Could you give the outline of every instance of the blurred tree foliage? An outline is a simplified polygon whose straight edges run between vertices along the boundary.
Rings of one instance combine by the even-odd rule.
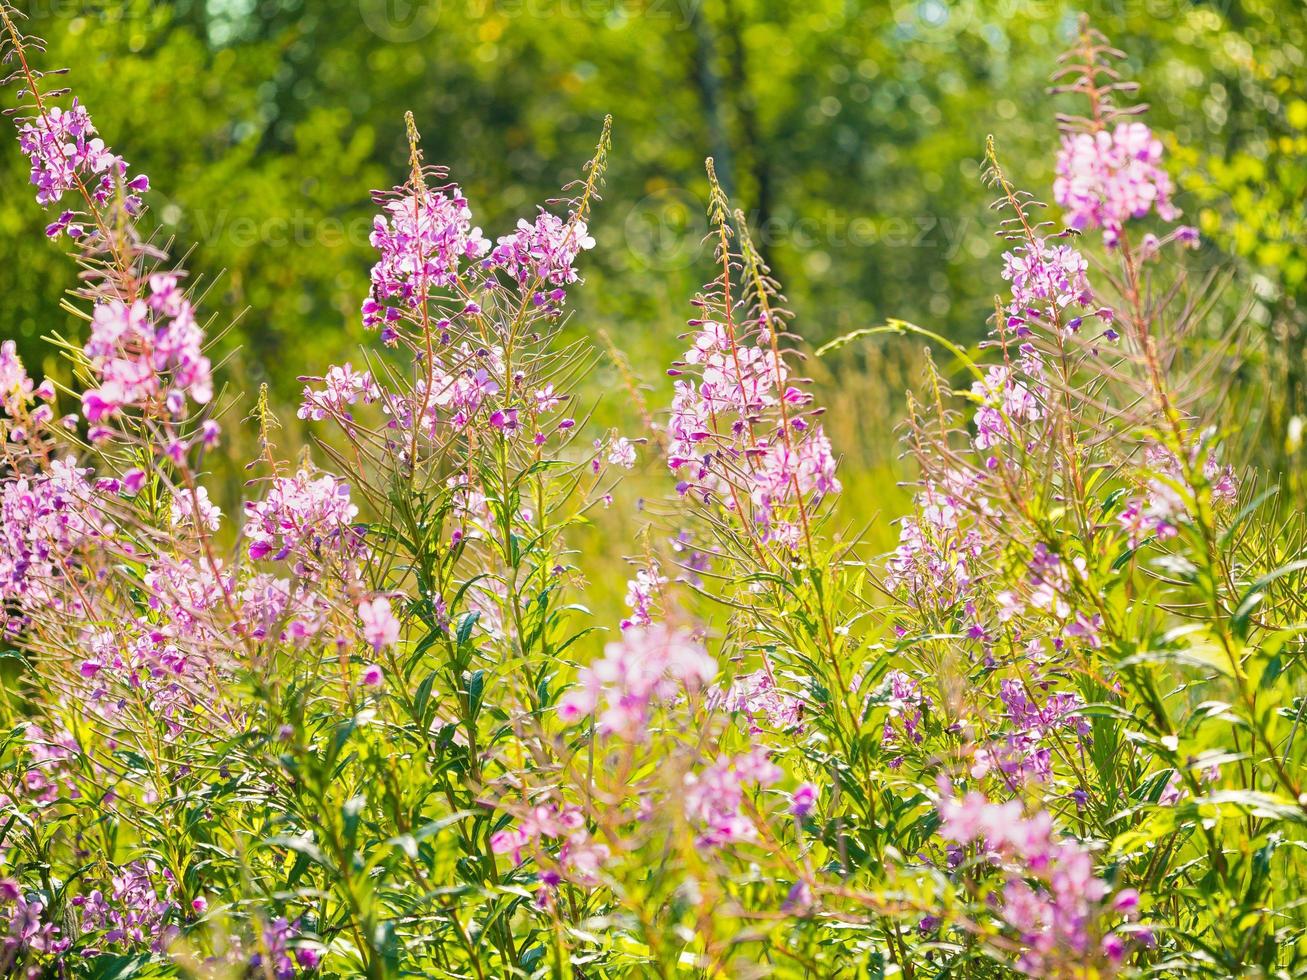
[[[991,308],[998,249],[979,173],[984,136],[992,131],[1018,182],[1045,196],[1051,187],[1056,100],[1045,93],[1052,59],[1070,37],[1078,7],[1060,0],[865,0],[136,0],[30,0],[31,28],[49,39],[48,64],[73,68],[71,80],[110,143],[154,180],[153,219],[191,253],[188,268],[214,285],[207,308],[232,328],[222,343],[245,348],[227,376],[246,391],[267,376],[282,397],[291,397],[296,373],[317,373],[352,350],[363,334],[357,315],[371,259],[369,189],[397,183],[404,173],[403,111],[415,111],[429,162],[449,165],[489,235],[501,234],[576,175],[608,111],[615,116],[615,151],[576,324],[608,329],[644,377],[656,378],[687,313],[686,301],[705,274],[702,162],[711,153],[736,200],[750,215],[808,337],[815,342],[893,314],[974,340]],[[1211,262],[1231,253],[1257,272],[1259,321],[1287,344],[1283,371],[1300,379],[1307,262],[1304,251],[1307,20],[1302,0],[1094,0],[1087,12],[1122,49],[1182,173],[1182,207],[1201,218]],[[39,335],[81,330],[58,305],[73,268],[57,247],[39,242],[43,217],[26,188],[25,161],[13,143],[0,157],[0,300],[5,330],[40,364]]]

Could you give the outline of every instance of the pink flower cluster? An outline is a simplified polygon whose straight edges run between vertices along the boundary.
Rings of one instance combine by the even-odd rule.
[[[887,583],[893,590],[906,592],[934,607],[947,609],[965,596],[977,574],[973,567],[984,552],[984,540],[974,528],[962,526],[970,504],[982,501],[977,480],[967,473],[956,470],[948,472],[947,479],[939,483],[928,481],[916,498],[917,514],[901,520],[899,543],[887,562]]]
[[[250,959],[251,975],[256,977],[269,975],[276,980],[292,980],[302,972],[311,972],[317,968],[321,960],[321,953],[313,946],[295,944],[300,935],[300,924],[298,920],[291,922],[279,915],[263,928],[261,946],[266,952],[255,953]]]
[[[1037,382],[1041,367],[1037,356],[1032,350],[1019,371],[1008,365],[991,365],[984,380],[972,382],[972,394],[979,405],[974,416],[976,431],[973,444],[976,449],[982,451],[1005,445],[1023,446],[1031,437],[1024,429],[1044,417],[1042,401],[1044,390]]]
[[[1039,238],[1018,245],[1004,255],[1003,278],[1011,283],[1011,299],[1008,309],[1007,326],[1017,328],[1019,335],[1025,332],[1027,324],[1032,320],[1055,324],[1067,333],[1078,330],[1086,316],[1095,316],[1110,324],[1114,313],[1108,308],[1092,308],[1094,299],[1087,275],[1088,263],[1082,254],[1070,245],[1050,243],[1047,239]]]
[[[343,365],[330,367],[324,379],[300,378],[304,381],[321,380],[324,386],[322,390],[316,390],[306,385],[303,390],[302,401],[296,415],[301,419],[317,421],[330,417],[348,421],[352,418],[348,409],[356,403],[370,404],[381,398],[381,392],[369,371],[356,372],[348,362]]]
[[[254,640],[278,638],[300,645],[319,634],[325,624],[330,608],[325,597],[308,583],[302,581],[294,584],[287,579],[259,573],[244,578],[234,598],[241,613],[243,627]]]
[[[0,879],[0,967],[8,968],[25,949],[35,953],[58,955],[67,950],[69,942],[59,938],[60,927],[48,919],[46,903],[38,896],[25,894],[16,883],[6,879]]]
[[[403,309],[416,310],[427,300],[433,288],[453,286],[458,279],[461,261],[481,258],[490,248],[490,243],[471,222],[471,211],[459,188],[452,184],[446,189],[407,194],[385,203],[382,214],[375,217],[370,242],[381,254],[371,273],[372,295],[362,304],[363,324],[368,327],[394,323],[401,318]]]
[[[883,742],[889,747],[920,744],[924,738],[922,709],[930,705],[930,699],[924,696],[920,686],[910,675],[900,670],[891,670],[885,677],[876,695],[876,700],[886,705],[888,710],[882,731]],[[891,767],[897,768],[901,763],[901,757],[891,761]]]
[[[690,372],[699,379],[676,380],[668,429],[668,467],[682,477],[677,490],[734,509],[749,499],[752,521],[763,529],[763,538],[793,548],[799,536],[797,508],[817,505],[824,496],[840,491],[831,445],[819,426],[812,428],[802,413],[812,397],[787,381],[790,371],[771,344],[770,327],[759,318],[750,343],[716,319],[693,320],[692,346],[669,373],[675,378]]]
[[[8,612],[11,599],[17,608],[6,620],[9,629],[16,629],[22,622],[21,609],[34,604],[59,607],[71,599],[62,586],[75,567],[79,549],[108,532],[110,524],[97,510],[97,495],[86,474],[70,457],[54,461],[47,472],[5,481],[0,496],[0,600],[4,600]]]
[[[108,893],[96,888],[71,900],[82,935],[98,935],[102,943],[126,950],[147,948],[155,952],[164,952],[179,930],[169,921],[177,908],[173,895],[175,883],[170,870],[161,870],[153,860],[134,862],[118,870],[111,879]]]
[[[246,501],[243,535],[249,540],[248,555],[253,560],[289,560],[300,577],[316,579],[327,560],[352,562],[363,554],[362,532],[352,523],[359,512],[351,500],[350,486],[330,473],[317,476],[303,468],[294,477],[275,477],[263,501]]]
[[[1151,444],[1144,449],[1144,472],[1147,478],[1140,493],[1127,498],[1116,522],[1126,531],[1130,547],[1136,548],[1149,538],[1162,542],[1176,536],[1180,525],[1191,519],[1191,505],[1188,490],[1189,479],[1180,460],[1172,451],[1161,445]],[[1232,466],[1221,464],[1215,452],[1208,452],[1195,479],[1200,484],[1205,481],[1212,505],[1218,508],[1229,508],[1238,501],[1238,481]],[[1202,447],[1198,445],[1194,451],[1196,459]]]
[[[0,445],[5,442],[24,443],[36,436],[53,420],[54,412],[51,403],[55,396],[54,386],[48,380],[37,386],[27,373],[14,341],[6,339],[0,347],[0,406],[5,414],[0,419]]]
[[[1113,130],[1066,134],[1057,157],[1054,196],[1056,202],[1067,210],[1071,227],[1080,230],[1101,228],[1106,245],[1115,246],[1118,242],[1125,222],[1132,218],[1142,218],[1153,208],[1164,221],[1174,221],[1180,213],[1171,203],[1172,181],[1161,164],[1163,146],[1143,122],[1120,122]]]
[[[136,214],[141,206],[139,195],[149,189],[149,179],[144,175],[128,178],[128,163],[108,149],[103,140],[95,136],[95,128],[85,107],[75,99],[69,108],[51,107],[42,115],[23,125],[19,133],[20,146],[31,160],[31,183],[37,187],[36,201],[44,206],[58,203],[67,191],[83,188],[96,205],[107,205],[121,182],[124,195],[124,205],[129,214]],[[85,235],[85,228],[77,219],[75,211],[65,211],[45,231],[52,238],[64,232],[74,239]]]
[[[577,806],[550,803],[537,806],[514,827],[495,832],[490,839],[492,853],[508,855],[515,865],[521,865],[527,856],[534,855],[543,868],[539,878],[548,890],[565,880],[584,887],[591,887],[599,883],[599,873],[611,854],[607,846],[592,839],[582,812]],[[546,847],[557,844],[556,856],[551,856]]]
[[[0,881],[0,966],[6,966],[21,949],[62,956],[79,943],[78,957],[91,959],[110,952],[165,951],[180,930],[172,921],[178,908],[172,897],[175,882],[171,873],[151,860],[133,862],[116,870],[106,886],[73,896],[69,901],[70,911],[61,924],[50,920],[45,900],[35,895],[25,894],[15,882]]]
[[[443,412],[447,423],[456,428],[465,428],[486,402],[501,391],[500,379],[504,374],[503,351],[499,348],[473,348],[466,343],[450,359],[452,363],[447,367],[438,360],[433,365],[430,397],[426,396],[426,381],[419,382],[416,397],[427,400],[427,414],[422,420],[423,426],[434,438]],[[511,420],[515,432],[516,412],[514,408],[512,418],[502,415],[499,428],[508,429]]]
[[[717,673],[717,664],[701,645],[683,634],[658,624],[645,629],[627,629],[620,640],[606,645],[604,656],[579,672],[576,685],[564,695],[559,704],[559,714],[567,723],[574,723],[594,716],[598,732],[631,741],[646,739],[652,706],[670,701],[685,691],[703,690]]]
[[[652,625],[654,608],[660,603],[662,591],[669,581],[662,573],[656,561],[647,568],[639,569],[635,577],[627,582],[626,603],[631,610],[630,616],[621,622],[621,629],[642,628]]]
[[[203,352],[204,335],[174,275],[160,274],[149,277],[150,297],[136,300],[129,305],[118,299],[105,300],[95,307],[85,352],[101,385],[82,394],[83,412],[89,423],[96,424],[128,407],[159,407],[174,419],[185,415],[187,397],[202,405],[209,402],[213,393],[210,362]]]
[[[736,676],[729,687],[720,697],[724,711],[741,714],[751,734],[760,734],[767,730],[775,732],[792,732],[800,729],[803,722],[804,703],[802,699],[779,688],[766,670],[760,670]]]
[[[494,249],[484,263],[486,269],[503,269],[523,290],[545,285],[556,287],[547,293],[537,288],[533,297],[536,303],[559,302],[564,298],[563,286],[576,282],[578,277],[573,264],[581,251],[592,249],[596,241],[589,235],[586,222],[578,218],[565,221],[541,208],[533,224],[521,218],[514,233],[499,238]]]
[[[1050,693],[1041,705],[1032,700],[1031,694],[1047,686],[1038,682],[1031,684],[1015,679],[1004,679],[1000,685],[1000,697],[1005,707],[1007,724],[1001,742],[994,748],[976,750],[971,775],[980,778],[996,767],[1008,786],[1015,789],[1027,780],[1046,782],[1051,778],[1053,744],[1062,744],[1063,751],[1078,750],[1087,745],[1091,726],[1082,713],[1084,702],[1076,693]]]
[[[769,537],[793,548],[797,546],[799,527],[795,521],[783,519],[777,510],[792,502],[803,499],[814,505],[827,495],[840,492],[841,485],[835,475],[836,463],[830,441],[818,425],[804,439],[798,436],[788,445],[778,437],[770,444],[763,447],[761,460],[753,474],[751,495],[756,522],[769,528]]]
[[[1092,855],[1075,841],[1057,837],[1047,811],[1026,818],[1019,802],[991,803],[980,793],[970,792],[961,799],[947,798],[939,804],[942,837],[961,846],[978,844],[988,861],[999,864],[1004,876],[1003,892],[997,906],[999,914],[1024,947],[1017,965],[1025,974],[1036,977],[1064,975],[1062,968],[1088,969],[1092,965],[1109,974],[1115,972],[1127,950],[1127,938],[1113,929],[1113,920],[1133,918],[1139,897],[1132,889],[1118,892],[1109,904],[1109,886],[1095,874]]]
[[[358,613],[366,642],[378,651],[397,642],[400,634],[400,624],[392,612],[390,601],[385,597],[377,597],[360,603]]]
[[[783,773],[770,759],[767,751],[760,747],[740,755],[722,757],[701,771],[685,775],[684,808],[687,819],[698,829],[698,841],[701,847],[714,847],[755,840],[758,834],[755,822],[745,811],[746,794],[749,790],[773,785],[781,779]]]

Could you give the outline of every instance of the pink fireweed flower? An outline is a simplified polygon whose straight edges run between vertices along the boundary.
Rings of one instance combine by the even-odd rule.
[[[296,977],[316,969],[321,959],[321,954],[317,948],[305,945],[292,945],[300,940],[301,932],[299,919],[292,922],[283,917],[277,917],[263,927],[260,948],[266,951],[266,961],[264,952],[255,953],[248,961],[251,976],[269,976],[277,980],[292,980]]]
[[[371,273],[372,295],[363,305],[363,323],[370,328],[399,318],[391,310],[414,310],[427,300],[431,289],[452,286],[458,278],[460,262],[482,257],[491,247],[479,229],[471,224],[471,211],[458,186],[451,186],[419,194],[410,193],[384,204],[384,213],[375,217],[370,242],[381,254]]]
[[[64,606],[65,600],[63,580],[77,568],[80,549],[105,536],[112,529],[99,510],[97,492],[87,477],[88,471],[77,467],[72,457],[52,462],[48,472],[4,481],[0,490],[0,599],[14,601],[18,610],[30,605]]]
[[[1031,243],[1022,243],[1004,255],[1003,278],[1011,283],[1011,300],[1008,307],[1008,327],[1020,327],[1033,317],[1050,322],[1058,321],[1064,331],[1073,332],[1079,328],[1085,317],[1092,316],[1110,320],[1111,310],[1093,308],[1094,298],[1087,278],[1088,262],[1074,247],[1064,244],[1052,244],[1046,239],[1038,239]]]
[[[1128,893],[1121,902],[1108,902],[1109,886],[1096,875],[1091,855],[1076,841],[1055,836],[1051,815],[1044,811],[1026,818],[1018,802],[991,803],[982,795],[973,791],[961,799],[947,798],[939,803],[942,837],[959,845],[979,844],[988,862],[1001,868],[1002,890],[994,895],[994,910],[1023,948],[1017,967],[1029,976],[1064,975],[1065,968],[1075,968],[1074,976],[1094,963],[1102,975],[1112,975],[1119,960],[1116,944],[1104,941],[1113,934],[1124,944],[1125,936],[1111,932],[1122,915],[1128,919],[1135,912]]]
[[[308,386],[303,389],[302,402],[297,412],[298,418],[317,421],[329,416],[349,419],[348,407],[356,403],[369,404],[380,399],[381,393],[370,372],[356,372],[348,362],[343,365],[330,367],[322,381],[324,385],[323,390],[316,390]]]
[[[607,451],[606,458],[608,463],[628,470],[634,467],[636,460],[636,452],[634,444],[627,437],[619,437],[610,441]]]
[[[744,812],[745,795],[751,789],[774,785],[782,776],[781,770],[772,763],[765,749],[757,748],[750,752],[734,757],[724,756],[700,772],[686,774],[684,786],[684,806],[686,817],[699,831],[698,843],[702,847],[715,847],[758,839],[758,830],[751,817]]]
[[[96,130],[85,107],[75,99],[67,110],[57,106],[50,107],[45,114],[24,124],[19,131],[18,140],[31,162],[31,183],[37,188],[36,201],[43,206],[59,203],[66,192],[85,187],[95,205],[105,206],[122,187],[124,206],[130,215],[140,211],[141,202],[138,194],[148,190],[149,180],[143,175],[129,178],[127,162],[109,150],[102,139],[95,136]],[[62,233],[78,239],[86,232],[73,211],[64,211],[45,231],[52,238]]]
[[[6,339],[0,347],[0,405],[10,419],[19,421],[26,417],[35,397],[36,386],[25,370],[24,364],[18,355],[15,341]],[[53,397],[52,386],[47,397]]]
[[[651,625],[653,621],[652,610],[660,600],[663,587],[667,585],[669,579],[662,574],[656,561],[647,568],[639,570],[634,579],[628,580],[626,602],[631,609],[631,615],[621,622],[621,628],[625,630],[637,627],[646,627]]]
[[[1105,243],[1112,247],[1118,242],[1125,222],[1132,218],[1142,218],[1153,208],[1164,221],[1174,221],[1180,213],[1171,203],[1173,184],[1161,164],[1163,146],[1143,122],[1121,122],[1112,130],[1064,135],[1057,159],[1053,198],[1068,211],[1070,226],[1080,231],[1102,227]]]
[[[378,597],[371,600],[366,600],[358,606],[358,615],[363,627],[364,639],[376,650],[380,650],[395,643],[400,637],[400,623],[392,613],[390,601],[384,597]],[[379,683],[379,675],[376,681],[367,683]]]
[[[242,579],[236,598],[241,614],[243,628],[254,638],[260,640],[276,636],[295,645],[302,645],[318,635],[326,624],[330,611],[329,602],[308,582],[300,581],[293,586],[291,580],[264,573],[259,573]]]
[[[872,697],[876,701],[887,706],[888,711],[882,730],[882,737],[885,744],[891,747],[920,744],[923,739],[923,709],[931,706],[931,700],[923,694],[920,685],[908,674],[899,670],[892,670],[886,675],[880,687]]]
[[[97,304],[93,313],[89,337],[84,350],[101,385],[83,394],[83,412],[88,422],[98,423],[119,413],[123,408],[153,406],[176,418],[184,415],[186,397],[199,404],[208,404],[213,394],[210,360],[203,354],[204,337],[189,302],[179,292],[176,275],[157,275],[150,278],[151,295],[128,306],[115,298]]]
[[[653,706],[671,701],[683,692],[703,690],[716,674],[717,664],[701,645],[685,635],[656,624],[648,628],[626,630],[619,641],[606,645],[604,656],[579,672],[576,685],[565,694],[559,704],[559,714],[566,723],[575,723],[594,716],[598,732],[632,741],[642,741],[646,738]]]
[[[166,869],[161,870],[153,860],[134,862],[119,869],[113,876],[108,891],[96,889],[71,901],[83,933],[102,933],[105,942],[123,949],[146,948],[162,954],[180,931],[170,920],[178,908],[174,898],[175,882],[172,874]]]
[[[193,525],[215,532],[221,524],[222,512],[210,499],[207,488],[198,485],[193,491],[187,488],[180,488],[174,493],[171,503],[171,516],[174,525],[179,527]]]
[[[790,813],[801,819],[807,816],[815,807],[819,792],[814,784],[806,782],[797,787],[791,798]]]
[[[835,475],[836,463],[829,440],[819,425],[803,438],[793,437],[788,447],[778,435],[767,447],[754,474],[751,498],[755,508],[755,518],[759,523],[770,526],[776,523],[779,509],[798,503],[800,499],[818,502],[826,495],[840,492],[841,486]],[[774,531],[768,536],[775,540],[782,537]]]
[[[516,281],[519,287],[525,289],[537,284],[559,287],[576,282],[578,278],[574,263],[581,251],[592,249],[596,242],[588,233],[586,222],[576,217],[567,222],[541,209],[533,224],[519,219],[516,231],[497,240],[496,246],[483,264],[488,269],[500,269]],[[563,300],[563,290],[557,289],[547,295],[537,290],[535,297],[537,303]]]
[[[556,392],[553,384],[548,384],[534,392],[535,409],[538,414],[543,414],[551,411],[560,406],[566,397]]]
[[[983,451],[1016,441],[1018,445],[1029,436],[1024,433],[1025,427],[1043,418],[1043,388],[1039,385],[1028,386],[1022,375],[1006,365],[992,365],[983,380],[972,383],[972,394],[980,404],[974,416],[976,431],[973,444],[977,450]]]
[[[957,470],[947,472],[939,482],[927,481],[916,498],[917,516],[904,518],[900,523],[899,545],[887,561],[887,582],[893,590],[912,593],[917,599],[944,608],[954,605],[969,592],[985,551],[985,541],[975,528],[963,526],[963,518],[972,503],[984,511],[988,508],[977,476]]]
[[[242,534],[249,540],[248,553],[252,560],[291,560],[298,575],[312,577],[330,557],[349,563],[362,556],[364,548],[361,532],[352,524],[359,511],[351,501],[350,486],[330,473],[316,476],[306,468],[292,477],[278,477],[272,481],[267,495],[262,501],[247,501],[244,506],[246,519]]]
[[[610,857],[609,847],[593,840],[580,807],[549,803],[536,806],[515,827],[503,829],[491,835],[490,844],[493,853],[508,855],[515,865],[520,865],[531,855],[543,868],[540,878],[546,890],[553,889],[563,878],[583,887],[592,887],[600,882],[599,872]]]
[[[804,707],[802,699],[780,689],[764,669],[736,676],[727,690],[720,695],[722,706],[726,711],[740,714],[752,735],[768,729],[779,732],[801,729]]]
[[[1008,724],[1001,741],[988,748],[977,749],[971,771],[974,778],[981,778],[995,768],[1001,773],[1004,783],[1012,788],[1027,781],[1047,782],[1052,776],[1052,746],[1066,739],[1071,744],[1087,744],[1091,726],[1081,713],[1086,705],[1076,693],[1051,693],[1041,705],[1031,699],[1031,690],[1047,688],[1047,684],[1027,684],[1022,680],[1006,679],[1000,683],[1000,697],[1006,709]]]

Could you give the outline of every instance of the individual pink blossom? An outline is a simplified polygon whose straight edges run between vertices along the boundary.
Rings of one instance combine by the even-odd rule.
[[[791,814],[801,819],[807,816],[815,806],[819,792],[815,785],[805,781],[792,793],[790,809]]]
[[[356,372],[348,362],[343,365],[330,367],[322,381],[324,386],[320,391],[307,386],[303,390],[302,402],[297,412],[298,418],[317,421],[329,416],[350,419],[348,408],[356,403],[369,404],[381,398],[381,393],[370,372]]]
[[[395,643],[400,636],[400,623],[393,615],[389,599],[383,596],[361,602],[358,608],[358,615],[363,627],[364,638],[376,650],[380,650]]]
[[[608,463],[626,469],[632,469],[636,462],[636,452],[634,444],[627,437],[620,437],[613,440],[609,443],[606,459]]]
[[[662,591],[669,581],[662,573],[656,561],[649,566],[638,570],[635,577],[627,582],[626,602],[631,611],[630,616],[622,621],[621,626],[622,630],[647,627],[653,623],[653,610],[661,600]]]

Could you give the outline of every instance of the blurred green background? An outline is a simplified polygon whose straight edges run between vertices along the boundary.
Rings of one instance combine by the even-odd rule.
[[[63,66],[109,142],[153,180],[151,221],[190,253],[188,268],[215,284],[205,307],[232,330],[222,339],[230,393],[248,393],[267,380],[281,406],[294,404],[297,374],[319,374],[364,340],[358,314],[371,261],[369,189],[394,185],[405,176],[404,110],[414,111],[429,161],[450,167],[489,236],[500,235],[580,172],[607,112],[615,117],[611,167],[570,329],[609,332],[661,405],[689,297],[709,272],[703,235],[704,157],[713,154],[726,187],[749,216],[811,343],[897,315],[970,343],[982,336],[998,281],[999,250],[979,170],[985,135],[992,132],[1015,181],[1043,196],[1050,194],[1057,110],[1072,107],[1047,94],[1047,79],[1083,7],[1060,0],[857,2],[846,0],[232,0],[27,0],[31,30],[48,38],[47,66]],[[1202,263],[1238,265],[1253,290],[1253,321],[1266,338],[1270,375],[1288,394],[1272,408],[1277,428],[1302,407],[1307,171],[1307,15],[1302,0],[1099,0],[1086,10],[1121,50],[1169,150],[1186,218],[1206,232]],[[35,371],[62,372],[38,337],[80,328],[58,305],[75,269],[57,245],[45,243],[18,146],[0,154],[0,319]],[[848,484],[894,473],[891,431],[913,371],[906,348],[866,345],[831,365],[815,365]],[[630,401],[617,396],[600,413],[605,422],[621,423]],[[594,378],[596,392],[616,388],[617,373],[606,361]]]

